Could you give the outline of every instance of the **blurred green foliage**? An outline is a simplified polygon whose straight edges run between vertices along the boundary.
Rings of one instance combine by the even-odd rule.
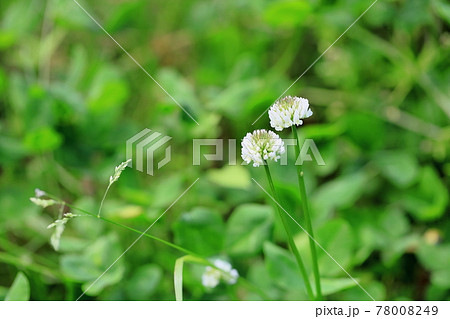
[[[95,213],[114,166],[125,159],[125,141],[146,127],[172,137],[172,161],[152,177],[128,168],[111,190],[102,213],[105,217],[144,231],[198,176],[201,180],[152,227],[149,233],[210,257],[228,258],[241,275],[266,292],[270,299],[293,300],[306,298],[301,280],[270,201],[250,177],[265,185],[262,169],[203,161],[201,166],[192,166],[192,138],[240,139],[255,128],[269,128],[267,113],[252,126],[257,117],[313,63],[372,2],[353,0],[317,0],[139,1],[109,0],[80,2],[129,53],[199,122],[198,126],[71,0],[5,0],[0,5],[0,300],[75,300],[139,235],[89,217],[77,217],[67,224],[58,253],[49,244],[52,231],[45,227],[58,217],[57,206],[42,211],[28,200],[37,187],[64,198],[68,202]],[[314,138],[327,166],[305,163],[304,167],[318,241],[376,300],[450,300],[449,154],[450,150],[450,6],[445,0],[380,0],[286,93],[308,98],[314,114],[300,130],[302,138]],[[174,300],[173,275],[175,260],[183,255],[177,251],[144,237],[82,297],[100,300]],[[187,264],[184,270],[184,298],[188,300],[253,300],[262,298],[246,286],[221,284],[213,290],[200,285],[204,266]],[[318,250],[324,293],[329,300],[368,300],[367,296],[322,250]],[[273,166],[273,173],[283,206],[301,222],[294,166]],[[306,235],[292,222],[298,245],[308,265],[310,260]]]

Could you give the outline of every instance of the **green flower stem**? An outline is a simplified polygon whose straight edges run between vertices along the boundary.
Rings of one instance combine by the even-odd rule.
[[[301,257],[295,244],[291,231],[290,231],[286,215],[279,206],[279,201],[273,182],[268,165],[266,161],[264,161],[264,166],[266,174],[270,187],[273,197],[276,202],[277,210],[281,219],[287,235],[289,245],[294,255],[298,265],[299,269],[304,281],[308,296],[311,300],[315,299],[305,266],[304,265]]]
[[[308,236],[312,260],[315,283],[317,297],[318,301],[323,299],[322,295],[321,286],[320,275],[317,256],[316,248],[316,244],[314,240],[314,234],[310,214],[308,201],[306,193],[306,189],[304,179],[304,175],[302,169],[300,165],[295,165],[297,169],[298,184],[300,193],[302,209],[304,216],[306,224],[306,228],[310,236]],[[296,149],[297,160],[300,155],[300,142],[297,131],[296,127],[292,126],[294,137],[297,140]]]
[[[211,262],[206,258],[196,253],[177,245],[146,233],[125,225],[103,217],[99,217],[97,215],[85,210],[72,205],[66,202],[63,203],[68,207],[81,212],[90,216],[95,217],[99,219],[114,225],[131,231],[152,239],[172,248],[179,251],[192,256],[196,257],[203,262],[204,265],[212,267],[222,272],[224,271],[217,267]],[[268,295],[262,290],[258,287],[244,278],[239,276],[238,281],[243,285],[259,294],[263,299],[268,300],[270,299]],[[50,198],[54,200],[60,202],[64,202],[57,197],[47,193],[46,195]]]

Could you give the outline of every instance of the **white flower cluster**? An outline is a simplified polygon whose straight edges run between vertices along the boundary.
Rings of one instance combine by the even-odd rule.
[[[268,160],[272,160],[276,161],[281,157],[279,156],[285,152],[284,144],[283,140],[275,133],[271,131],[267,131],[263,129],[261,130],[256,130],[252,133],[247,133],[242,142],[242,157],[245,162],[249,163],[253,160],[253,166],[257,167],[261,165],[264,165],[264,161]]]
[[[238,271],[232,268],[231,264],[229,262],[219,259],[217,259],[212,262],[216,267],[222,270],[222,271],[219,270],[210,266],[207,266],[202,276],[202,282],[203,286],[210,288],[216,287],[219,283],[222,278],[226,283],[231,285],[236,283],[239,276]]]
[[[253,161],[253,166],[257,167],[264,164],[266,160],[272,160],[277,161],[285,151],[283,140],[275,132],[263,130],[256,130],[252,133],[247,133],[242,142],[242,157],[245,162],[249,163]],[[303,125],[303,119],[310,117],[313,113],[309,107],[309,102],[306,98],[287,96],[273,103],[269,111],[270,124],[275,130],[280,131],[293,125]]]
[[[313,113],[309,107],[309,102],[306,98],[296,97],[287,96],[275,102],[271,107],[268,112],[270,120],[270,124],[275,130],[280,131],[284,128],[288,128],[294,125],[302,125],[303,123],[302,119],[310,117]]]

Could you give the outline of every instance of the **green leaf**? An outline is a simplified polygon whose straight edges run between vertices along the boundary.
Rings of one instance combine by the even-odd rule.
[[[332,139],[337,137],[341,135],[346,130],[341,120],[340,122],[334,122],[330,124],[314,124],[302,127],[302,134],[305,138],[310,139]]]
[[[327,251],[344,269],[348,270],[354,253],[354,235],[349,225],[345,220],[335,219],[325,224],[316,231],[315,237],[325,251]],[[317,248],[317,252],[320,272],[322,276],[334,276],[338,274],[341,275],[343,271],[321,248]]]
[[[286,290],[298,290],[303,291],[305,288],[298,266],[294,260],[293,256],[290,252],[275,245],[269,242],[265,242],[263,247],[267,270],[269,275],[276,285]]]
[[[15,163],[27,154],[25,147],[18,138],[13,138],[5,136],[0,136],[0,164]]]
[[[103,223],[92,223],[92,220],[89,218],[76,218],[71,221],[71,226],[76,232],[79,237],[82,238],[95,240],[101,236],[106,225]],[[81,197],[73,203],[74,206],[84,210],[92,212],[97,212],[99,203],[95,201],[92,197]]]
[[[450,243],[444,244],[432,245],[424,243],[421,243],[416,253],[420,261],[427,269],[432,271],[439,270],[448,270],[450,258]]]
[[[195,115],[199,111],[200,105],[194,89],[191,83],[181,74],[175,71],[174,69],[164,68],[159,72],[158,77],[160,82],[164,83],[164,88],[172,94],[173,98],[186,108],[190,110],[191,115]],[[165,100],[172,105],[173,101],[169,98],[171,97],[164,96]]]
[[[348,138],[364,152],[371,150],[377,150],[382,149],[386,143],[386,124],[378,118],[364,114],[358,113],[349,113],[345,118],[347,128],[346,133],[346,137]]]
[[[445,1],[439,0],[433,0],[432,3],[436,11],[441,17],[443,19],[449,24],[450,24],[450,4],[443,2]]]
[[[321,186],[312,197],[311,200],[317,211],[326,211],[333,208],[344,208],[349,207],[355,203],[363,194],[367,180],[367,175],[363,172],[359,172],[339,177]]]
[[[190,212],[184,213],[174,225],[175,242],[179,245],[200,254],[207,255],[213,255],[220,252],[223,246],[224,225],[220,215],[206,208],[197,207]]]
[[[17,39],[16,35],[12,31],[8,30],[0,30],[0,50],[4,50],[9,48],[10,47],[15,43]]]
[[[133,273],[131,277],[127,282],[125,289],[128,296],[130,300],[137,300],[141,301],[146,300],[150,300],[150,298],[155,292],[157,288],[161,281],[163,273],[161,268],[157,265],[145,265],[140,267]]]
[[[9,289],[7,288],[9,287],[0,286],[0,300],[4,300],[5,299]]]
[[[254,204],[245,204],[236,208],[230,217],[227,223],[226,233],[225,246],[230,255],[251,256],[260,252],[262,247],[262,243],[269,238],[270,233],[273,226],[273,209],[269,206]]]
[[[153,190],[154,197],[151,203],[152,207],[161,208],[165,208],[169,206],[173,201],[183,190],[183,181],[181,175],[175,175],[168,177],[159,182]]]
[[[36,130],[27,133],[24,139],[24,143],[25,147],[31,151],[38,153],[43,152],[51,151],[56,149],[62,144],[62,139],[61,135],[52,128],[48,127],[43,127]]]
[[[247,277],[249,281],[254,283],[264,291],[268,295],[270,300],[279,300],[281,299],[279,295],[280,290],[276,288],[274,283],[271,279],[268,272],[263,260],[258,260],[251,264],[247,274]],[[264,300],[260,295],[253,291],[249,291],[249,298],[245,300]]]
[[[144,28],[151,22],[145,18],[147,3],[143,2],[126,2],[118,5],[114,7],[113,11],[105,22],[105,29],[112,33],[128,28]]]
[[[119,110],[128,98],[129,94],[129,90],[127,82],[123,78],[118,70],[115,68],[105,65],[96,72],[91,84],[88,101],[88,107],[90,111],[97,115],[106,116],[117,115]]]
[[[30,298],[30,285],[28,280],[26,276],[21,272],[19,272],[16,276],[16,277],[6,296],[5,301],[28,301]]]
[[[304,23],[304,21],[311,12],[311,6],[308,2],[304,0],[298,1],[288,0],[283,1],[271,2],[267,8],[264,14],[264,20],[269,24],[276,27],[282,27],[291,28]]]
[[[253,92],[261,89],[262,84],[260,79],[254,78],[244,80],[232,83],[225,89],[216,96],[212,102],[214,109],[222,114],[226,115],[231,118],[235,119],[239,116],[242,111],[242,101],[245,101],[249,99],[254,95]]]
[[[440,218],[444,213],[449,200],[449,195],[447,187],[443,183],[435,169],[429,166],[423,169],[420,180],[419,185],[410,192],[404,195],[402,203],[409,212],[416,218],[423,221],[431,221]]]
[[[439,270],[433,271],[431,279],[431,282],[436,286],[447,289],[450,288],[450,271],[447,269],[441,269]]]
[[[412,184],[416,179],[418,175],[419,171],[419,167],[416,158],[412,155],[406,152],[402,151],[388,151],[384,152],[380,152],[375,156],[374,160],[376,164],[380,170],[381,174],[389,180],[394,184],[399,187],[406,187]]]
[[[97,239],[94,243],[89,246],[80,254],[73,254],[63,255],[60,262],[62,272],[68,277],[77,282],[83,282],[82,288],[85,292],[88,288],[87,295],[97,295],[106,287],[118,283],[122,278],[125,270],[122,258],[110,269],[103,276],[103,272],[116,261],[116,260],[123,252],[115,235],[111,234]],[[92,287],[91,285],[101,274],[102,276]]]
[[[336,299],[339,300],[349,300],[366,301],[370,301],[372,300],[360,287],[355,285],[355,286],[349,288],[341,291],[337,292]],[[376,300],[384,300],[386,297],[386,289],[382,283],[375,281],[365,281],[359,280],[359,282],[370,295]]]
[[[412,232],[410,232],[410,224],[405,212],[395,207],[382,207],[367,208],[355,207],[345,211],[343,215],[350,225],[352,230],[355,234],[355,241],[358,243],[352,261],[355,265],[363,263],[372,253],[376,249],[382,250],[381,251],[384,264],[392,266],[403,254],[415,239]]]
[[[101,274],[96,269],[92,261],[87,258],[86,256],[82,255],[63,255],[60,262],[62,271],[71,279],[75,281],[80,282],[88,281],[95,278],[96,276]]]
[[[325,296],[330,295],[343,290],[347,289],[356,285],[356,282],[350,278],[321,278],[321,280],[322,294]]]
[[[84,12],[80,11],[74,11],[73,3],[69,3],[63,0],[55,0],[54,7],[51,12],[52,17],[58,25],[63,27],[68,30],[78,29],[82,29],[87,28],[92,25],[92,21],[89,18]]]
[[[15,1],[11,2],[9,6],[2,6],[2,30],[8,30],[16,36],[20,36],[21,37],[31,30],[33,29],[35,23],[37,18],[35,13],[39,8],[39,4],[35,3],[31,3],[28,1]]]
[[[218,185],[224,187],[242,189],[248,189],[251,184],[250,174],[247,169],[242,166],[238,165],[239,166],[225,166],[219,169],[210,169],[207,174],[208,178],[213,182]]]

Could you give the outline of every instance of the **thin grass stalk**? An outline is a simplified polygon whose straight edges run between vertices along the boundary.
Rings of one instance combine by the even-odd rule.
[[[289,245],[294,255],[305,284],[306,290],[308,295],[311,300],[315,300],[314,296],[307,272],[299,252],[295,244],[291,231],[290,231],[287,219],[284,213],[279,206],[279,199],[276,192],[267,162],[265,160],[264,166],[269,185],[272,193],[273,198],[275,199],[276,203],[277,210],[281,219],[287,235]]]
[[[317,300],[323,300],[321,285],[320,275],[317,256],[316,245],[314,239],[314,235],[310,213],[308,199],[307,200],[306,189],[304,179],[304,174],[300,165],[295,165],[297,170],[298,183],[301,200],[301,204],[303,212],[307,230],[309,234],[308,238],[309,240],[309,245],[311,253],[313,267],[313,271],[315,282],[316,294]],[[297,141],[296,150],[297,160],[300,156],[300,142],[297,131],[296,127],[292,126],[294,137]]]
[[[100,218],[101,213],[103,206],[105,200],[111,186],[111,184],[109,184],[104,194],[100,204],[97,216],[97,218]]]
[[[149,238],[159,242],[174,249],[184,253],[195,257],[203,261],[203,264],[214,268],[222,272],[224,271],[217,267],[211,262],[206,258],[194,252],[172,243],[146,233],[125,225],[103,217],[98,217],[98,215],[64,202],[65,205],[70,208],[76,210],[92,217],[95,217],[99,219],[114,225],[131,231]],[[265,300],[270,300],[269,296],[262,290],[258,287],[244,278],[239,276],[238,282],[257,293]],[[46,193],[47,196],[52,199],[59,202],[63,202],[61,199],[53,195]]]

